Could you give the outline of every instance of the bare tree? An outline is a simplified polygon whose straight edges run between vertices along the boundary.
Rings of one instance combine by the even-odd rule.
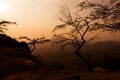
[[[77,5],[77,7],[81,8],[78,10],[82,11],[86,9],[92,9],[92,10],[89,15],[89,17],[95,22],[91,25],[93,25],[93,28],[91,29],[96,30],[100,30],[100,29],[104,31],[113,31],[111,32],[115,31],[120,30],[120,1],[118,0],[101,0],[101,2],[99,3],[96,2],[96,3],[88,1],[84,1]]]
[[[0,34],[5,34],[5,32],[8,28],[7,25],[12,24],[16,24],[16,22],[12,22],[4,20],[0,20]]]
[[[22,39],[28,40],[23,42],[27,43],[29,45],[28,50],[28,52],[31,56],[31,54],[36,48],[36,44],[40,43],[43,44],[47,42],[50,42],[50,39],[46,39],[44,36],[41,38],[37,38],[31,39],[27,37],[19,37],[20,41]]]
[[[79,56],[87,65],[88,66],[88,70],[92,71],[93,70],[91,65],[87,59],[83,56],[81,54],[81,50],[82,46],[86,43],[86,39],[84,37],[88,31],[90,27],[89,25],[90,21],[88,17],[84,17],[84,18],[79,16],[77,13],[77,10],[75,16],[73,16],[71,12],[67,6],[68,5],[65,5],[61,7],[61,12],[60,10],[61,17],[59,19],[63,22],[65,23],[60,25],[59,25],[54,28],[53,32],[58,31],[56,30],[64,29],[64,30],[68,28],[69,29],[68,31],[66,30],[68,32],[63,33],[65,32],[58,34],[54,34],[53,41],[54,39],[54,43],[60,43],[63,48],[67,46],[67,45],[71,45],[76,47],[75,54]]]
[[[101,3],[100,4],[87,1],[80,2],[77,6],[78,10],[73,14],[72,13],[68,7],[69,6],[65,5],[61,6],[60,15],[59,20],[63,22],[63,24],[57,25],[53,30],[54,34],[53,39],[54,43],[58,43],[62,45],[60,46],[63,48],[67,46],[67,45],[71,45],[75,47],[76,47],[75,54],[79,56],[86,64],[89,71],[92,71],[93,69],[92,65],[90,63],[81,53],[81,49],[86,42],[87,42],[85,36],[88,32],[93,31],[99,30],[106,31],[116,32],[116,31],[120,30],[120,20],[116,14],[119,14],[117,13],[120,9],[120,1],[116,0],[110,0],[107,5],[108,5],[107,7]],[[85,9],[92,9],[88,15],[82,17],[79,12],[83,11]],[[64,30],[60,32],[59,32],[56,30]],[[110,7],[111,5],[111,4],[113,4],[111,8],[107,8]],[[96,37],[94,37],[89,40],[92,40]],[[115,10],[116,12],[114,12]],[[115,2],[112,2],[113,1]],[[112,20],[109,20],[110,19]]]

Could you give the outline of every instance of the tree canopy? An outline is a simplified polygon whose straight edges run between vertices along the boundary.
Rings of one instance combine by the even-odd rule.
[[[81,54],[81,49],[83,45],[87,42],[85,36],[88,32],[92,31],[96,31],[98,30],[103,31],[107,31],[116,32],[120,30],[120,1],[118,0],[108,0],[106,1],[102,0],[102,2],[100,3],[88,1],[83,1],[78,4],[77,4],[76,8],[77,8],[75,12],[73,13],[72,13],[67,5],[62,5],[60,11],[60,15],[59,20],[62,21],[62,24],[58,25],[53,29],[54,35],[53,39],[54,43],[58,43],[61,44],[62,49],[63,48],[67,46],[67,45],[71,45],[75,47],[76,47],[75,54],[79,56],[87,65],[88,66],[88,70],[92,70],[92,67],[88,60],[83,56]],[[83,12],[84,10],[88,10],[89,14],[85,16],[81,16],[80,12]],[[58,33],[55,33],[59,31],[57,30],[64,30]],[[93,37],[89,40],[92,40],[96,37]]]
[[[90,17],[91,20],[94,21],[92,30],[101,29],[101,30],[114,31],[120,30],[120,1],[118,0],[101,0],[101,2],[99,3],[96,2],[96,3],[89,1],[84,1],[78,4],[77,7],[81,9],[78,10],[83,11],[85,9],[92,9],[89,15],[87,16]]]

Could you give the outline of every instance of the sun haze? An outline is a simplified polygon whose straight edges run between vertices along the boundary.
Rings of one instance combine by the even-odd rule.
[[[0,2],[0,13],[2,13],[8,10],[8,5],[6,3],[2,2]]]
[[[13,26],[9,26],[9,28],[7,32],[8,35],[15,37],[28,36],[32,38],[39,37],[43,36],[44,35],[47,37],[51,37],[52,34],[51,33],[54,27],[58,24],[59,24],[59,20],[58,20],[60,5],[64,4],[65,3],[70,7],[74,6],[82,0],[0,0],[0,17],[5,20],[13,21],[17,22],[17,26],[11,25]]]
[[[57,7],[60,5],[58,5],[60,1],[56,0],[3,0],[5,4],[1,3],[0,8],[0,15],[2,19],[13,21],[16,21],[18,25],[14,27],[13,26],[13,25],[9,27],[9,29],[7,33],[12,36],[14,37],[25,36],[29,36],[33,38],[35,37],[39,37],[43,35],[48,35],[46,36],[50,35],[53,28],[56,25],[57,21],[57,16],[58,12],[57,14],[59,8]],[[6,10],[8,5],[9,5],[9,9],[7,10],[10,10],[5,12],[5,9]]]

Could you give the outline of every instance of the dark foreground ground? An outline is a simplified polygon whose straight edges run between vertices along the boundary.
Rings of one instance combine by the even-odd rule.
[[[75,67],[73,66],[69,67],[59,64],[48,63],[44,61],[41,57],[37,57],[37,58],[33,56],[21,55],[22,56],[14,55],[1,55],[0,58],[0,80],[79,80],[77,79],[73,79],[80,76],[80,80],[120,80],[120,74],[119,72],[113,73],[115,72],[109,72],[104,70],[99,67],[94,69],[94,71],[92,72],[87,71],[84,67],[79,66]],[[8,53],[11,54],[13,53]]]
[[[45,66],[47,65],[41,65],[44,63],[40,64],[36,64],[35,62],[28,58],[22,57],[20,58],[16,57],[18,58],[12,57],[2,57],[4,56],[0,57],[0,80],[75,80],[71,78],[75,76],[79,76],[82,78],[79,80],[120,80],[120,73],[116,72],[118,73],[109,72],[99,71],[95,71],[91,72],[80,70],[72,69],[68,68],[64,69],[51,69],[48,67]],[[99,67],[98,70],[100,70]]]

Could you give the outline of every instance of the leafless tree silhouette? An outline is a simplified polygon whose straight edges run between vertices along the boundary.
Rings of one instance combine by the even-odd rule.
[[[84,1],[77,5],[77,7],[81,8],[78,10],[83,11],[85,9],[92,9],[92,10],[89,15],[90,18],[94,21],[93,26],[94,27],[90,30],[94,29],[92,30],[99,30],[101,29],[103,31],[113,31],[111,32],[115,31],[120,30],[120,1],[118,0],[106,0],[108,1],[104,0],[100,0],[102,1],[99,3],[95,3],[88,1]]]
[[[0,34],[5,34],[5,30],[9,29],[8,28],[7,25],[12,24],[16,24],[16,22],[12,22],[4,20],[0,20]]]
[[[29,51],[30,55],[36,48],[36,44],[39,43],[44,44],[42,43],[50,42],[50,39],[47,39],[43,36],[44,37],[40,38],[31,39],[25,36],[26,37],[19,37],[20,41],[22,39],[28,40],[28,43],[27,41],[25,42],[29,45],[30,53]]]
[[[94,3],[89,1],[85,1],[81,2],[77,5],[78,10],[73,14],[70,10],[67,5],[65,5],[61,6],[60,15],[59,20],[63,22],[63,24],[57,25],[53,30],[54,34],[53,38],[53,42],[57,44],[57,43],[61,44],[62,49],[63,48],[67,46],[67,45],[71,45],[75,47],[76,47],[75,54],[79,56],[86,64],[88,68],[89,71],[92,71],[93,69],[92,65],[90,63],[81,53],[81,49],[86,42],[85,36],[88,32],[93,31],[99,30],[106,31],[116,32],[116,31],[120,30],[120,20],[119,16],[120,12],[120,1],[118,0],[111,0],[106,4],[105,5],[101,3]],[[83,17],[79,14],[85,9],[91,9],[89,14],[87,16],[83,16]],[[64,31],[59,32],[57,31],[62,29]],[[94,37],[89,40],[92,40],[96,37]]]

